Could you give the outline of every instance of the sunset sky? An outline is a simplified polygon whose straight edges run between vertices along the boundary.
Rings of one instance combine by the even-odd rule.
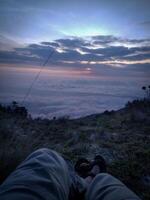
[[[14,81],[20,72],[17,70],[22,70],[24,75],[24,82],[21,87],[26,91],[29,85],[24,83],[29,73],[32,77],[29,84],[38,71],[39,67],[43,64],[51,52],[54,52],[43,73],[49,73],[54,78],[60,79],[65,77],[69,77],[68,86],[75,77],[86,77],[87,81],[92,80],[105,80],[107,84],[103,83],[105,87],[102,93],[108,93],[108,82],[113,85],[111,81],[121,81],[123,85],[129,80],[129,86],[136,88],[135,96],[141,94],[137,92],[137,88],[142,86],[142,84],[148,84],[148,79],[150,75],[150,0],[130,0],[126,1],[116,0],[25,0],[0,0],[0,57],[1,99],[3,101],[10,98],[12,91],[9,86],[14,87],[13,94],[13,98],[17,96],[21,90],[17,89]],[[9,83],[8,79],[14,79]],[[92,82],[88,82],[90,88]],[[12,74],[12,69],[16,72]],[[96,113],[96,108],[92,111]]]
[[[34,63],[42,61],[51,50],[56,50],[52,60],[61,63],[77,63],[83,65],[87,62],[92,62],[94,64],[137,64],[150,63],[150,36],[150,0],[132,0],[128,1],[112,0],[94,0],[90,1],[86,0],[75,0],[77,1],[64,0],[0,0],[0,44],[1,48],[0,55],[0,63],[30,63]]]

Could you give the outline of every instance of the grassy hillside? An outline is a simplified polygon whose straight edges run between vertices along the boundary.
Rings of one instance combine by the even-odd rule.
[[[78,119],[60,118],[51,120],[38,118],[33,120],[28,114],[27,110],[23,107],[18,106],[15,102],[8,107],[0,106],[0,184],[8,176],[25,157],[35,150],[42,147],[47,147],[55,150],[68,157],[74,162],[80,157],[83,156],[90,159],[95,155],[100,153],[105,158],[109,168],[109,172],[117,177],[144,199],[150,199],[149,191],[150,183],[150,113],[150,101],[145,99],[141,100],[136,100],[127,104],[123,109],[116,111],[105,111],[105,113],[93,115]]]

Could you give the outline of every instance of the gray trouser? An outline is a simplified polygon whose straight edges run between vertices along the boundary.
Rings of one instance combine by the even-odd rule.
[[[28,156],[26,160],[19,165],[15,171],[8,177],[0,187],[0,200],[63,200],[74,199],[78,200],[78,197],[73,197],[76,193],[81,194],[79,193],[85,194],[85,199],[88,200],[138,200],[140,199],[121,182],[115,178],[108,174],[100,174],[95,177],[92,182],[88,187],[86,182],[75,173],[72,166],[69,162],[64,160],[60,155],[53,151],[48,149],[39,149]]]

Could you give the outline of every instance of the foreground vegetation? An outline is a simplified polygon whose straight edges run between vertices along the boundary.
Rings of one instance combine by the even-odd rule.
[[[144,199],[150,199],[149,191],[150,185],[150,104],[150,100],[145,99],[141,100],[136,100],[127,104],[123,109],[116,111],[105,111],[105,113],[93,115],[78,119],[61,118],[52,120],[46,119],[32,119],[25,108],[20,106],[15,101],[9,106],[0,105],[0,183],[2,183],[9,174],[15,169],[18,164],[26,158],[30,153],[39,148],[47,147],[55,150],[66,156],[74,162],[80,157],[84,157],[91,159],[97,154],[103,155],[108,165],[108,171],[120,179],[140,196]]]

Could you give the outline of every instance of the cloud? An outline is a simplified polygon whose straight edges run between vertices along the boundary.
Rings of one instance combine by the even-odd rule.
[[[116,37],[111,35],[106,36],[100,35],[96,35],[98,36],[93,36],[92,39],[94,42],[94,44],[107,44],[118,41],[120,39]]]
[[[0,51],[0,63],[7,63],[11,64],[14,63],[18,64],[16,63],[25,64],[23,63],[29,64],[27,63],[31,64],[35,64],[39,62],[39,58],[37,58],[37,57],[24,52],[23,53],[16,51]]]
[[[50,42],[44,41],[39,44],[30,44],[24,47],[16,48],[12,50],[0,50],[0,63],[26,63],[37,64],[37,63],[41,64],[48,56],[52,52],[54,52],[52,59],[51,57],[51,62],[57,64],[79,64],[81,65],[86,64],[92,64],[96,65],[103,64],[112,65],[123,64],[121,65],[130,64],[137,64],[150,63],[150,39],[131,40],[127,39],[118,38],[113,36],[96,36],[92,37],[89,37],[85,39],[76,37],[62,39],[56,40]]]
[[[59,47],[60,45],[56,42],[41,42],[42,46],[43,45],[54,47]]]
[[[74,49],[75,48],[79,48],[83,46],[87,46],[89,43],[83,39],[82,38],[78,38],[74,37],[73,38],[65,39],[59,39],[54,41],[56,42],[61,46],[64,48],[70,48]]]

